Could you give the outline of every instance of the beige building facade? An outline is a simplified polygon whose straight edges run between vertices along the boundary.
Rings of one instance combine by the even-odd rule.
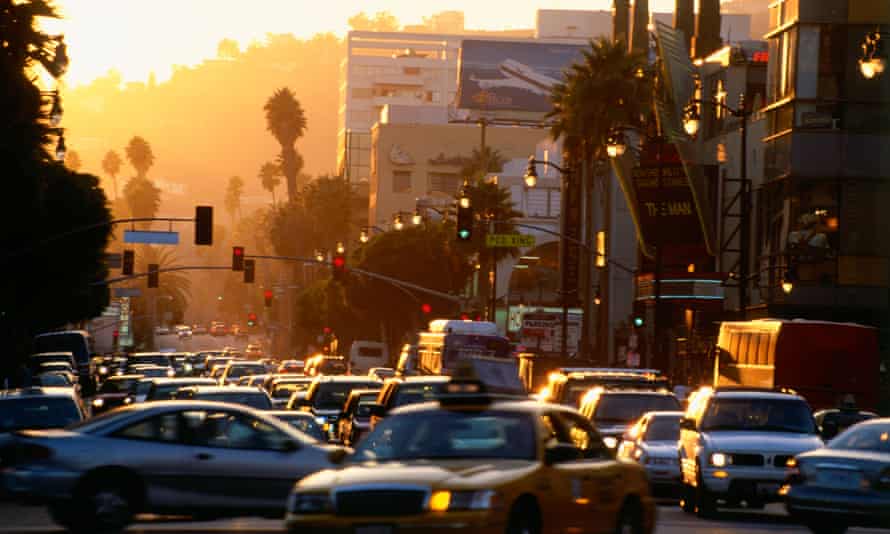
[[[473,124],[399,124],[377,123],[371,130],[370,186],[368,225],[388,228],[396,215],[413,213],[418,198],[430,198],[453,199],[463,182],[461,169],[474,150],[480,150],[481,127]],[[535,153],[537,145],[549,138],[548,130],[541,128],[487,126],[486,131],[486,145],[499,152],[504,159],[526,158]]]

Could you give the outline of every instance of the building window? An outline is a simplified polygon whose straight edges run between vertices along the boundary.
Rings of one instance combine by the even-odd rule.
[[[393,193],[407,193],[412,191],[412,175],[410,171],[393,171]]]
[[[457,173],[451,173],[432,172],[428,174],[429,184],[429,192],[432,193],[437,192],[452,195],[456,194],[461,184]]]
[[[352,98],[361,99],[367,99],[373,97],[373,92],[371,88],[353,88],[351,91]]]
[[[421,70],[420,67],[404,67],[402,72],[406,75],[419,75]]]

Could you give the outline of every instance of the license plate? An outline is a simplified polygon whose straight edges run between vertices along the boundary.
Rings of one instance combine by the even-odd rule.
[[[776,483],[758,483],[756,488],[758,495],[768,496],[777,494],[779,489],[780,485]]]
[[[859,489],[861,482],[861,474],[854,471],[831,469],[820,469],[817,473],[817,483],[822,486],[841,489]]]
[[[364,526],[359,526],[355,527],[354,534],[394,534],[394,530],[392,526],[388,525],[368,525]]]

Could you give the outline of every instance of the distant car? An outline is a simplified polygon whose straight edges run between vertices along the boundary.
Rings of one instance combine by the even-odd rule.
[[[251,388],[235,386],[188,386],[179,389],[176,394],[176,399],[185,400],[203,400],[243,405],[259,410],[270,410],[274,407],[267,393],[259,388]]]
[[[396,374],[394,369],[386,367],[372,367],[368,372],[368,376],[382,381],[388,378],[393,378]]]
[[[218,385],[213,379],[198,377],[181,377],[177,378],[159,378],[152,380],[145,397],[145,402],[172,400],[176,398],[176,393],[180,388],[190,386],[213,386]]]
[[[338,422],[337,433],[337,441],[351,447],[360,440],[362,436],[370,430],[371,405],[375,403],[380,388],[369,389],[352,390],[342,409],[342,414]]]
[[[299,360],[284,360],[278,365],[277,373],[282,374],[287,373],[300,374],[304,374],[305,365],[303,361]]]
[[[385,381],[371,410],[370,428],[371,429],[391,411],[402,406],[432,401],[441,393],[451,378],[445,376],[419,376],[415,377],[389,379]]]
[[[132,395],[135,390],[135,386],[143,377],[140,375],[120,375],[112,376],[105,380],[99,388],[96,395],[91,400],[92,413],[95,415],[124,405],[133,402]]]
[[[245,349],[245,353],[248,358],[257,359],[261,358],[263,355],[263,351],[262,347],[258,344],[248,344]]]
[[[58,372],[47,372],[39,374],[35,377],[35,381],[42,387],[64,387],[79,388],[77,377],[69,372],[62,371]]]
[[[128,369],[132,374],[139,374],[146,378],[173,378],[176,374],[172,366],[136,365],[138,366],[129,366]]]
[[[203,372],[209,377],[215,367],[220,366],[224,368],[227,363],[235,358],[231,356],[220,353],[207,353],[208,355],[204,361]]]
[[[664,390],[660,391],[641,391],[618,389],[614,390],[599,388],[594,388],[582,397],[579,410],[582,414],[590,419],[600,432],[607,447],[615,451],[626,431],[645,413],[653,411],[681,411],[681,405],[672,392]]]
[[[816,534],[841,534],[850,526],[890,528],[890,418],[866,420],[851,427],[832,440],[824,447],[801,454],[787,462],[788,478],[781,492],[784,496],[787,510],[793,518],[805,524]]]
[[[863,421],[873,419],[879,416],[872,412],[856,410],[855,408],[842,409],[830,409],[818,411],[814,414],[814,419],[822,439],[826,441],[830,440],[850,427]]]
[[[327,442],[327,436],[320,425],[317,424],[314,417],[310,413],[297,411],[278,411],[272,410],[263,413],[274,416],[309,436],[315,440],[321,442]]]
[[[658,495],[675,496],[681,487],[680,466],[677,450],[680,433],[680,421],[684,414],[680,411],[654,411],[645,414],[625,433],[617,451],[617,457],[641,464],[646,470],[653,494]]]
[[[262,363],[251,361],[242,361],[232,360],[227,365],[220,377],[219,382],[220,385],[234,385],[242,376],[265,374],[266,368]]]
[[[311,412],[316,418],[316,422],[320,423],[331,440],[336,439],[339,418],[342,414],[342,409],[352,390],[359,389],[376,389],[380,387],[379,382],[366,377],[342,376],[320,376],[315,378],[309,388],[301,410]]]
[[[240,386],[261,387],[265,380],[269,375],[267,374],[260,374],[258,375],[248,375],[240,377],[236,385]]]
[[[6,390],[0,390],[0,433],[8,433],[26,429],[45,429],[62,428],[85,419],[86,411],[79,394],[71,387],[31,387],[22,389]]]
[[[170,329],[167,327],[161,326],[157,326],[159,327],[155,327],[155,335],[159,336],[170,335],[171,333]]]
[[[141,366],[148,365],[166,367],[172,367],[173,365],[171,355],[158,352],[153,353],[136,353],[130,354],[127,358],[123,369],[120,374],[130,374],[130,369],[135,366]]]
[[[303,372],[308,376],[335,375],[345,375],[348,371],[348,363],[344,357],[340,356],[325,356],[319,355],[311,358],[306,361]]]
[[[210,329],[210,333],[212,336],[219,337],[228,335],[228,330],[225,325],[226,324],[220,323],[214,323]]]
[[[242,330],[239,324],[232,324],[229,328],[229,334],[233,336],[237,336],[241,331]]]
[[[328,458],[332,447],[320,445],[282,421],[243,406],[191,401],[135,405],[67,429],[63,433],[52,431],[29,431],[12,436],[11,449],[19,452],[4,459],[3,486],[13,496],[48,505],[52,519],[64,527],[77,532],[116,532],[126,527],[137,513],[189,515],[206,519],[256,515],[280,518],[294,481],[332,465]]]
[[[186,328],[183,329],[178,331],[177,334],[180,340],[181,339],[188,339],[192,338],[193,334],[193,330]]]
[[[277,407],[285,407],[295,392],[307,392],[313,380],[311,377],[294,377],[292,378],[280,378],[272,380],[267,389],[272,399],[273,404]]]

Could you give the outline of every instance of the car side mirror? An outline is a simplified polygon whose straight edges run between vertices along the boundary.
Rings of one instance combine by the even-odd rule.
[[[557,443],[557,444],[549,446],[545,449],[544,461],[546,465],[551,465],[576,460],[581,458],[581,451],[573,445],[564,443]]]
[[[683,417],[680,421],[680,428],[684,430],[696,430],[695,420],[687,417]]]
[[[368,410],[369,416],[373,417],[377,417],[381,418],[385,416],[385,409],[383,405],[379,403],[368,403]]]
[[[330,462],[335,465],[339,465],[343,463],[350,453],[349,449],[343,448],[335,448],[328,453],[327,457]]]

